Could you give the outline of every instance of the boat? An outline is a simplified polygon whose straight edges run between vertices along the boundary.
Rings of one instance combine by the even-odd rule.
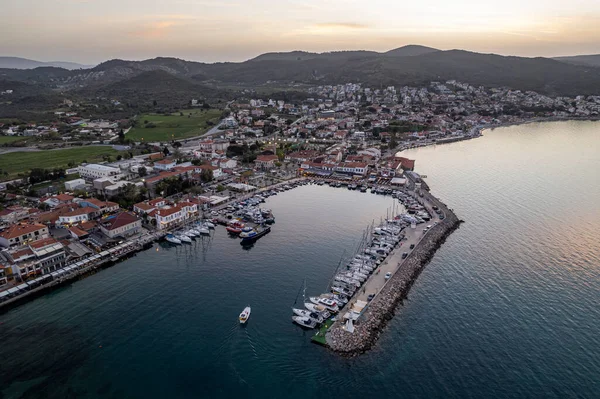
[[[209,228],[204,225],[203,225],[198,228],[198,232],[203,235],[210,235],[210,233]]]
[[[192,241],[190,237],[184,234],[179,233],[174,237],[178,238],[181,242],[186,243],[191,243]]]
[[[318,323],[322,323],[324,320],[322,316],[320,314],[314,313],[310,311],[305,309],[301,309],[293,308],[292,310],[295,315],[302,317],[308,317],[314,320]]]
[[[176,244],[180,244],[182,243],[180,239],[171,234],[167,234],[165,237],[166,240],[171,243]]]
[[[237,221],[230,222],[226,229],[230,234],[236,235],[241,233],[243,228],[244,228],[244,224],[236,220]]]
[[[333,299],[320,297],[310,297],[309,300],[313,303],[315,304],[324,306],[327,310],[335,312],[339,311],[339,307],[335,301]]]
[[[308,317],[296,316],[292,316],[292,320],[296,323],[303,327],[312,329],[316,327],[317,322],[314,320]]]
[[[330,318],[331,314],[324,306],[306,302],[304,305],[307,309],[313,313],[321,315],[324,319]]]
[[[241,233],[239,237],[242,237],[241,244],[243,245],[252,243],[270,232],[271,228],[267,226],[259,230],[260,231],[253,230],[253,235],[252,233],[244,237],[243,238]]]
[[[241,238],[246,238],[257,233],[256,232],[252,227],[250,227],[247,226],[242,228],[240,233],[239,234]]]
[[[193,229],[189,229],[186,233],[186,235],[191,236],[193,235],[195,237],[199,236],[200,234],[198,231],[198,230],[191,228]]]
[[[251,313],[251,308],[252,307],[248,306],[240,313],[239,318],[240,325],[241,324],[245,324],[249,318]]]
[[[209,229],[215,229],[215,224],[209,221],[205,221],[203,225]]]

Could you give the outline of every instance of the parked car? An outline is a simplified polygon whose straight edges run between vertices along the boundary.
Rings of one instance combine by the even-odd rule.
[[[410,247],[410,249],[414,249],[415,245],[416,244],[411,244]]]
[[[406,253],[405,251],[402,255],[402,259],[405,259],[408,255],[407,251]]]
[[[370,301],[375,297],[375,294],[369,294],[367,298],[369,302]]]
[[[392,275],[391,272],[387,272],[385,275],[385,280],[386,280],[390,279]]]

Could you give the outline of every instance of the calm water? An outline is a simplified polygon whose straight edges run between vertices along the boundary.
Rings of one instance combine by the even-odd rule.
[[[267,204],[278,218],[272,233],[259,240],[251,250],[243,250],[237,240],[228,239],[221,227],[212,239],[189,246],[153,249],[123,263],[0,316],[0,398],[151,398],[274,397],[296,398],[344,396],[349,397],[597,397],[600,390],[600,123],[553,123],[497,129],[476,140],[410,151],[435,192],[467,222],[449,238],[415,284],[410,296],[371,353],[352,360],[342,359],[311,343],[309,334],[290,323],[291,307],[305,277],[309,295],[323,291],[344,250],[351,251],[358,243],[363,228],[373,220],[379,221],[393,202],[391,198],[327,187],[307,186],[270,198]],[[249,303],[254,308],[247,327],[237,325],[237,314]]]

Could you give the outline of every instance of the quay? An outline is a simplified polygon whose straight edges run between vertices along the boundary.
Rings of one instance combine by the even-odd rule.
[[[313,342],[319,343],[344,356],[352,357],[365,352],[373,346],[387,323],[393,316],[397,307],[407,295],[414,282],[436,251],[453,231],[458,228],[461,222],[456,216],[453,211],[427,191],[428,187],[424,185],[425,189],[421,190],[424,205],[430,212],[434,205],[442,211],[443,219],[433,212],[432,227],[425,231],[423,226],[412,228],[406,228],[404,238],[399,246],[392,251],[387,258],[340,311],[334,323],[326,327],[314,337]],[[359,308],[363,308],[349,329],[343,316],[358,302]],[[389,272],[392,276],[386,281],[384,275]],[[414,181],[412,177],[411,182],[414,186]],[[409,251],[411,245],[415,246]]]

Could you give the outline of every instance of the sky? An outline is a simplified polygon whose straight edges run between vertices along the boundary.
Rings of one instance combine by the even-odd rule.
[[[317,52],[341,50],[364,50],[385,51],[409,44],[420,44],[445,50],[462,49],[480,52],[533,57],[600,53],[600,0],[421,0],[412,2],[395,0],[141,0],[0,0],[3,21],[0,25],[0,55],[24,57],[44,61],[69,61],[92,64],[115,58],[138,60],[161,56],[208,62],[247,60],[265,52],[301,50]]]

